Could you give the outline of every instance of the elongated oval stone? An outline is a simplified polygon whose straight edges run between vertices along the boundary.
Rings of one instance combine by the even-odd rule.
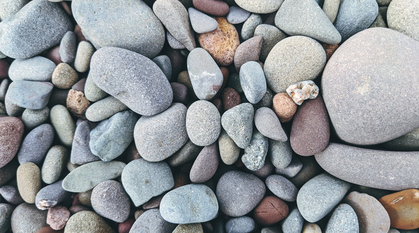
[[[91,66],[89,76],[99,88],[118,99],[133,111],[141,115],[151,116],[159,113],[167,109],[171,105],[173,97],[173,92],[169,82],[162,70],[151,60],[140,54],[124,49],[113,47],[106,47],[98,50],[93,54],[91,61]]]
[[[323,152],[315,155],[315,159],[323,169],[332,175],[348,182],[369,187],[388,190],[400,190],[410,188],[414,188],[419,186],[419,172],[417,168],[419,163],[419,152],[405,152],[387,151],[367,149],[335,143],[331,143]]]

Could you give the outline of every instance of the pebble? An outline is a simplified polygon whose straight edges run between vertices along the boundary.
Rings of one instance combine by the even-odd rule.
[[[75,169],[68,174],[64,179],[62,185],[63,189],[69,192],[82,192],[87,191],[94,188],[98,184],[102,182],[110,179],[114,179],[120,176],[126,164],[122,162],[118,161],[103,162],[101,161],[95,161],[80,166]]]
[[[3,32],[0,38],[0,51],[9,57],[16,59],[27,59],[39,54],[51,47],[58,44],[66,32],[72,29],[73,26],[71,20],[59,5],[43,0],[36,0],[28,3],[17,13],[9,18],[7,21],[3,21],[0,28]],[[16,43],[9,43],[12,41]]]
[[[247,40],[254,36],[254,34],[255,30],[258,25],[262,24],[262,19],[260,15],[258,14],[251,14],[243,24],[242,27],[241,32],[241,36],[243,40]],[[237,50],[236,51],[237,53]]]
[[[331,23],[335,23],[334,22],[338,13],[340,4],[340,0],[324,0],[323,6],[322,8],[324,12],[331,22]]]
[[[105,1],[95,0],[75,0],[71,3],[73,16],[77,23],[81,28],[83,35],[91,41],[95,47],[117,47],[130,50],[150,58],[154,57],[162,50],[165,39],[164,29],[161,23],[150,8],[145,2],[140,2],[133,0],[126,1],[122,4],[116,0],[109,0]],[[123,15],[119,14],[123,10]],[[127,34],[132,35],[127,38]]]
[[[281,228],[283,232],[292,233],[301,233],[303,228],[304,223],[304,219],[301,215],[297,207],[294,207],[289,213],[287,217],[281,222]]]
[[[219,153],[218,148],[216,143],[204,147],[198,155],[193,164],[190,171],[189,175],[191,182],[196,183],[203,183],[207,181],[212,178],[217,170],[219,163]]]
[[[90,65],[90,61],[93,54],[95,50],[94,48],[89,42],[85,41],[81,41],[78,45],[77,48],[74,63],[74,67],[78,72],[83,73],[87,71],[89,69]]]
[[[394,0],[389,3],[387,14],[387,20],[389,28],[400,32],[405,34],[409,36],[419,42],[419,30],[417,26],[419,22],[417,15],[419,11],[419,4],[414,1],[406,1]]]
[[[189,102],[189,92],[188,88],[184,84],[176,82],[172,82],[171,85],[173,92],[173,102],[177,102],[181,103],[186,104]]]
[[[262,135],[259,131],[255,130],[253,133],[252,138],[249,145],[248,146],[244,148],[244,153],[241,159],[241,160],[246,167],[248,169],[252,171],[258,171],[264,166],[266,157],[268,152],[268,139]]]
[[[183,44],[173,37],[173,35],[169,34],[171,33],[167,31],[166,34],[167,40],[170,47],[174,49],[186,49],[186,48]]]
[[[11,216],[14,209],[14,208],[12,205],[4,203],[1,203],[0,206],[0,232],[5,233],[9,230],[11,226],[10,222],[11,220]]]
[[[264,67],[265,76],[269,87],[276,93],[285,92],[288,87],[289,86],[300,81],[315,79],[323,69],[326,63],[326,55],[324,50],[320,43],[306,36],[293,36],[282,40],[275,45],[266,59]]]
[[[236,50],[240,43],[238,33],[235,27],[227,21],[227,19],[223,17],[216,17],[218,24],[218,28],[215,30],[207,33],[199,34],[199,43],[203,49],[205,49],[213,58],[218,65],[223,66],[227,66],[233,63],[234,58],[234,54]]]
[[[27,130],[31,130],[36,127],[46,122],[49,117],[50,113],[50,109],[47,107],[43,108],[45,109],[36,110],[26,109],[23,111],[21,119],[24,125]]]
[[[78,123],[76,128],[75,130],[74,137],[71,150],[70,158],[70,162],[73,164],[81,165],[87,163],[100,160],[100,158],[94,155],[91,151],[89,146],[91,129],[88,121],[83,121]]]
[[[51,122],[61,142],[64,146],[71,147],[73,140],[76,126],[69,112],[65,106],[61,105],[55,105],[51,110],[50,116]]]
[[[228,87],[224,89],[223,94],[223,103],[224,111],[226,111],[242,103],[241,102],[241,101],[239,93],[234,89]]]
[[[89,147],[91,152],[105,162],[110,161],[120,156],[128,147],[134,138],[133,131],[138,118],[133,112],[129,111],[125,111],[114,114],[111,118],[102,121],[90,132],[90,136]]]
[[[256,227],[256,223],[255,222],[252,218],[247,216],[242,216],[244,217],[232,218],[226,222],[225,229],[228,233],[249,233],[254,231]]]
[[[48,103],[53,87],[51,83],[47,82],[25,81],[15,81],[10,84],[6,94],[6,100],[10,101],[10,103],[14,104],[22,108],[34,109],[36,110],[45,108]]]
[[[77,40],[76,35],[73,31],[69,31],[68,30],[61,40],[59,48],[59,52],[60,58],[62,62],[69,63],[73,63],[75,58],[77,45]]]
[[[350,184],[331,176],[326,173],[323,173],[311,179],[302,186],[298,192],[296,202],[299,210],[304,219],[312,223],[317,222],[333,210],[333,209],[344,197],[347,192],[350,188]]]
[[[297,110],[297,106],[292,99],[287,93],[278,93],[274,96],[273,101],[273,109],[279,118],[279,120],[283,123],[290,122],[294,116]]]
[[[65,63],[61,63],[56,66],[56,67],[52,75],[52,83],[53,83],[55,87],[62,89],[68,89],[72,87],[78,80],[78,75],[76,71],[69,64]]]
[[[232,24],[240,24],[246,21],[251,14],[250,12],[242,8],[236,6],[232,6],[229,8],[229,12],[226,17],[227,21]]]
[[[16,206],[24,202],[24,201],[20,195],[18,190],[16,187],[8,185],[2,185],[4,186],[0,187],[0,194],[1,196],[6,202]],[[0,229],[0,231],[1,233],[2,231]],[[0,208],[1,210],[1,206]],[[1,226],[0,228],[1,229]]]
[[[89,101],[94,102],[98,101],[108,96],[108,94],[97,86],[94,82],[92,78],[88,76],[86,80],[84,88],[84,92],[85,96]]]
[[[245,95],[247,99],[250,103],[254,104],[258,103],[262,99],[266,92],[267,88],[265,76],[262,68],[258,62],[252,61],[248,61],[241,66],[239,75],[242,88]]]
[[[3,21],[11,17],[17,13],[24,5],[28,3],[28,0],[3,0],[1,4],[2,4],[2,8],[0,11],[0,20]]]
[[[258,61],[259,59],[260,54],[262,46],[263,40],[262,36],[255,36],[243,42],[237,47],[234,57],[234,64],[237,71],[240,71],[241,66],[247,62],[250,61]]]
[[[61,230],[64,228],[67,222],[70,217],[70,212],[66,207],[62,206],[56,206],[49,209],[48,208],[47,218],[46,222],[51,228],[52,229],[56,231]]]
[[[240,149],[228,135],[223,129],[218,139],[218,145],[219,149],[220,157],[223,163],[227,165],[231,165],[235,163],[238,159],[240,154]]]
[[[123,111],[127,109],[127,106],[125,105],[120,101],[114,97],[113,96],[109,96],[107,97],[102,99],[90,105],[87,109],[85,114],[87,119],[92,122],[99,122],[104,120],[110,117],[119,112]]]
[[[283,201],[277,197],[273,196],[266,196],[258,205],[254,210],[254,217],[256,221],[257,222],[261,225],[266,226],[271,225],[277,223],[283,219],[288,215],[289,209],[287,204]]]
[[[186,130],[186,120],[187,111],[186,106],[180,103],[175,103],[169,108],[163,112],[154,116],[142,116],[137,122],[134,129],[134,140],[139,153],[145,160],[152,162],[161,161],[171,156],[183,146],[187,142],[188,138]]]
[[[283,3],[275,17],[275,25],[280,29],[289,35],[304,35],[328,44],[336,44],[340,43],[342,38],[339,31],[335,28],[325,13],[314,0],[306,1],[290,0]]]
[[[219,112],[215,106],[211,102],[204,100],[200,100],[193,103],[188,109],[186,115],[186,129],[189,139],[195,144],[199,146],[207,146],[212,144],[217,141],[221,131],[221,126],[220,121],[221,117]]]
[[[252,171],[252,175],[253,174],[262,179],[264,179],[270,175],[274,172],[275,168],[269,160],[266,160],[265,163],[262,168],[256,171]]]
[[[62,186],[62,180],[59,181],[54,183],[46,186],[39,190],[36,195],[35,204],[39,210],[46,210],[59,204],[69,197],[70,193],[64,190]]]
[[[281,233],[280,229],[274,226],[275,227],[266,227],[262,228],[261,233]]]
[[[52,76],[53,72],[56,67],[55,63],[47,58],[39,56],[37,56],[27,59],[17,59],[13,61],[10,65],[8,72],[9,78],[13,81],[19,81],[23,80],[30,81],[40,81],[47,82],[51,81]]]
[[[34,206],[26,203],[22,203],[15,208],[11,216],[11,228],[12,232],[21,233],[19,232],[32,233],[36,233],[40,229],[46,225],[47,212],[39,210]]]
[[[224,16],[228,14],[229,12],[229,6],[226,2],[214,0],[193,0],[193,5],[196,9],[208,14],[216,16]]]
[[[373,23],[376,18],[378,14],[378,6],[377,1],[373,0],[366,0],[361,3],[355,2],[348,0],[343,0],[340,4],[338,13],[336,18],[334,24],[336,28],[342,36],[342,41],[346,40],[355,34],[369,27]],[[368,45],[363,44],[362,45],[365,49]],[[333,44],[339,44],[337,43],[330,43]],[[379,54],[375,52],[374,54]]]
[[[198,223],[194,223],[192,224],[180,224],[174,229],[172,233],[204,233],[204,231],[202,225],[203,224]]]
[[[175,189],[164,195],[160,205],[160,214],[166,221],[177,224],[187,224],[211,221],[217,216],[219,208],[217,198],[212,190],[208,186],[201,184],[188,184]]]
[[[295,115],[292,124],[290,136],[290,143],[293,150],[296,153],[303,156],[308,156],[320,153],[322,151],[328,146],[330,136],[329,121],[327,112],[322,98],[319,96],[313,100],[308,100],[304,102]]]
[[[140,206],[148,201],[153,197],[157,196],[171,189],[174,185],[174,181],[172,173],[169,167],[165,161],[159,162],[155,162],[151,163],[143,159],[138,159],[130,162],[123,170],[121,178],[122,184],[125,190],[130,197],[136,207]]]
[[[40,165],[53,142],[54,138],[54,134],[55,132],[53,127],[50,124],[46,123],[35,128],[29,132],[23,140],[19,151],[17,155],[19,163],[22,164],[28,162],[32,162],[36,164]]]
[[[261,134],[271,139],[284,142],[288,140],[288,138],[282,127],[280,122],[274,111],[272,109],[265,107],[261,107],[256,111],[254,119],[256,127]]]
[[[194,31],[199,34],[213,31],[218,28],[218,23],[215,19],[196,9],[192,7],[191,6],[188,10],[191,25]]]
[[[385,209],[380,203],[377,199],[367,194],[354,191],[350,192],[345,199],[345,202],[351,206],[355,212],[358,218],[359,226],[359,232],[368,232],[387,233],[390,228],[390,219],[388,214]]]
[[[265,183],[268,189],[276,196],[282,200],[289,202],[294,202],[296,199],[298,191],[298,189],[291,181],[284,177],[280,175],[271,175],[266,178]]]
[[[283,142],[284,141],[269,140],[269,146],[268,155],[270,159],[270,160],[275,167],[279,169],[283,169],[289,166],[292,160],[292,149],[290,145],[289,141]]]
[[[203,148],[193,144],[189,139],[180,149],[167,159],[167,163],[172,167],[176,167],[192,161],[197,158],[198,155],[202,149]]]
[[[254,36],[262,36],[263,40],[260,55],[260,59],[261,61],[265,61],[268,55],[274,46],[280,41],[287,37],[286,34],[285,34],[276,27],[272,25],[264,24],[260,24],[255,28],[253,37]]]
[[[76,213],[69,218],[66,225],[64,229],[64,233],[82,232],[97,233],[112,233],[115,231],[104,221],[105,220],[95,213],[96,212],[84,210]]]
[[[302,167],[298,174],[291,178],[290,181],[298,187],[300,187],[312,178],[324,171],[322,169],[315,161],[314,155],[309,157],[299,157],[302,162]]]
[[[8,164],[15,156],[19,149],[19,146],[21,142],[24,131],[24,126],[22,122],[19,118],[13,117],[0,117],[0,133],[1,131],[0,138],[0,168],[1,168]]]
[[[66,106],[69,111],[77,117],[82,118],[80,119],[85,119],[85,113],[90,104],[90,102],[85,96],[83,92],[84,91],[73,90],[75,89],[70,89],[67,96],[66,102]]]
[[[383,206],[386,210],[389,215],[391,223],[391,227],[395,228],[400,229],[410,230],[419,228],[418,219],[416,212],[419,206],[418,203],[419,190],[415,189],[408,189],[398,192],[389,194],[384,196],[379,199],[379,201]]]
[[[67,161],[69,156],[69,152],[64,146],[58,145],[53,145],[48,151],[46,155],[42,166],[41,173],[42,181],[47,184],[51,184],[59,180],[60,176],[62,175],[65,168],[65,165]]]
[[[232,217],[239,217],[247,214],[258,205],[263,198],[266,190],[264,183],[258,178],[255,175],[246,173],[239,171],[229,171],[221,176],[217,184],[216,193],[220,207],[220,210],[225,214]]]
[[[133,111],[141,115],[150,116],[157,114],[164,111],[172,104],[173,94],[170,84],[165,75],[157,65],[153,61],[142,55],[128,50],[114,47],[105,47],[96,51],[92,57],[88,81],[91,77],[95,84],[103,90],[116,98],[129,107]],[[132,85],[134,83],[137,85]]]
[[[230,109],[223,114],[221,118],[221,123],[223,128],[227,133],[230,138],[235,142],[237,146],[243,149],[249,145],[252,138],[253,130],[254,108],[250,103],[243,103]]]
[[[359,232],[359,225],[358,218],[353,208],[349,205],[344,203],[339,205],[338,206],[333,212],[327,224],[325,232],[326,233],[342,232],[343,233],[355,233]]]
[[[302,233],[322,233],[321,228],[320,229],[319,225],[312,223],[305,223],[303,229]]]
[[[121,223],[127,220],[130,214],[130,200],[128,196],[125,192],[123,186],[118,182],[113,180],[109,180],[99,183],[93,190],[91,196],[91,204],[95,212],[101,216],[109,219],[116,222]]]
[[[41,188],[41,176],[39,167],[35,164],[31,162],[26,162],[28,163],[21,164],[18,168],[16,174],[17,187],[22,198],[25,202],[31,204],[35,203],[35,197],[37,193]]]
[[[166,55],[160,55],[156,57],[151,60],[156,63],[158,66],[163,72],[168,80],[171,81],[172,75],[172,64],[170,58]]]
[[[163,219],[158,209],[152,209],[146,211],[137,218],[130,231],[130,233],[140,233],[145,232],[152,233],[171,232],[175,229],[176,225],[168,222]]]

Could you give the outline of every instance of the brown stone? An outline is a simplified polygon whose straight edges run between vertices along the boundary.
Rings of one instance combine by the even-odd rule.
[[[273,101],[273,109],[278,116],[281,122],[285,123],[291,121],[297,109],[297,106],[292,99],[287,93],[279,93],[274,96]]]
[[[87,99],[82,91],[78,91],[71,89],[68,94],[67,99],[66,105],[68,110],[77,116],[81,118],[85,119],[84,115],[87,109],[90,105],[90,101]]]
[[[83,41],[87,41],[82,32],[81,27],[77,24],[76,23],[74,30],[75,35],[76,33],[77,40],[78,42]]]
[[[263,40],[263,36],[255,36],[245,41],[238,46],[234,56],[234,64],[237,71],[238,72],[240,71],[240,67],[245,63],[249,61],[259,61],[259,58]],[[262,65],[262,69],[263,67],[263,63],[261,63]]]
[[[70,88],[77,91],[84,91],[85,84],[86,82],[86,78],[83,78],[81,79]]]
[[[19,118],[13,117],[0,117],[0,168],[4,167],[7,164],[14,158],[19,148],[20,143],[24,132],[24,126],[22,122]]]
[[[8,77],[8,72],[10,65],[5,59],[0,59],[0,79],[3,79]]]
[[[414,229],[419,228],[419,189],[408,189],[398,192],[394,193],[381,197],[379,200],[389,214],[391,225],[391,227],[404,230],[410,230]]]
[[[129,219],[124,222],[119,224],[118,227],[118,233],[129,233],[130,230],[135,221],[135,219],[133,218],[131,218]]]
[[[333,54],[335,52],[339,45],[322,44],[323,48],[325,49],[326,55],[326,60],[328,61]]]
[[[225,88],[223,92],[223,99],[224,111],[226,111],[242,103],[241,102],[241,101],[239,93],[234,89],[232,88]]]
[[[209,53],[220,66],[226,66],[230,65],[233,61],[235,52],[240,43],[238,33],[235,27],[231,24],[223,17],[217,17],[218,27],[216,30],[207,33],[199,34],[199,42],[202,48],[209,52]]]
[[[37,233],[63,233],[64,231],[64,229],[60,230],[53,230],[50,226],[47,226],[43,227],[36,232]]]
[[[254,219],[261,225],[265,226],[274,224],[278,222],[284,218],[288,215],[289,209],[286,203],[277,197],[273,196],[268,196],[263,199],[255,209],[254,212]]]
[[[60,230],[64,228],[70,216],[70,212],[66,207],[62,206],[55,206],[49,209],[48,210],[47,219],[46,221],[49,226],[54,230]]]
[[[216,16],[226,16],[229,12],[229,8],[228,4],[222,1],[212,0],[193,0],[193,6],[197,9],[205,13]]]

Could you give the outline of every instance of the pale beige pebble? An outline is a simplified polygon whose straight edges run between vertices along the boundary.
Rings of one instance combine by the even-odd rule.
[[[25,202],[30,204],[34,204],[35,202],[36,195],[41,188],[41,173],[39,167],[35,164],[31,162],[26,162],[28,163],[21,164],[18,168],[16,173],[16,177],[18,190],[22,198]]]
[[[81,204],[85,206],[91,207],[92,206],[91,203],[91,197],[93,189],[91,190],[90,190],[83,192],[79,193],[78,198]]]
[[[218,144],[220,153],[220,157],[223,162],[227,165],[231,165],[235,163],[238,159],[240,155],[240,149],[224,130],[223,129],[218,139]]]
[[[87,99],[82,91],[78,91],[73,89],[71,89],[68,94],[66,101],[66,105],[68,110],[78,117],[84,119],[86,119],[85,114],[87,110],[90,105],[90,101]]]
[[[291,121],[296,112],[297,108],[297,106],[292,99],[287,93],[279,93],[274,96],[273,101],[273,109],[279,118],[282,123],[288,122]]]
[[[134,218],[137,219],[146,211],[144,210],[136,210],[134,214]]]
[[[72,144],[74,136],[76,126],[75,123],[66,107],[62,105],[56,105],[51,109],[50,116],[51,122],[61,142],[64,146],[70,147]]]
[[[56,87],[62,89],[68,89],[70,88],[77,82],[78,78],[78,74],[69,64],[65,63],[61,63],[56,66],[56,67],[52,75],[52,82],[55,86]]]
[[[67,222],[70,217],[70,212],[66,207],[62,206],[55,206],[48,209],[47,218],[46,223],[54,230],[60,230],[64,228]]]
[[[203,228],[201,224],[202,223],[195,223],[191,224],[180,224],[174,229],[172,233],[204,233]]]
[[[60,145],[54,145],[54,146],[50,148],[45,157],[45,159],[43,163],[41,171],[42,181],[46,183],[47,184],[51,184],[59,180],[69,156],[68,150],[64,147]]]
[[[85,96],[89,101],[94,102],[95,102],[108,96],[108,94],[97,86],[94,82],[92,78],[88,76],[85,83],[84,92]]]
[[[74,68],[79,72],[81,73],[85,72],[89,69],[90,65],[90,60],[95,50],[94,48],[89,42],[85,41],[81,41],[78,46],[76,53],[74,64]]]
[[[335,20],[338,13],[341,0],[325,0],[322,8],[325,13],[331,22],[334,23]]]
[[[314,99],[318,96],[319,92],[319,89],[317,85],[311,80],[305,80],[307,81],[302,81],[295,84],[290,85],[286,90],[287,93],[293,100],[297,105],[301,105],[304,101],[305,100],[310,99]]]
[[[316,224],[314,223],[305,223],[303,228],[302,233],[322,233],[322,231],[320,227]]]

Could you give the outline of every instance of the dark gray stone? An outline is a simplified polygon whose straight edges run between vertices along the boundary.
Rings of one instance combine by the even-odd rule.
[[[17,59],[12,62],[8,71],[9,77],[12,81],[18,81],[22,80],[31,81],[43,81],[47,82],[51,81],[52,75],[56,66],[54,62],[44,57],[37,56],[32,58],[26,59]]]
[[[45,123],[35,128],[29,132],[23,140],[19,151],[17,155],[19,163],[22,164],[28,162],[32,162],[36,164],[40,165],[46,155],[47,152],[53,143],[54,137],[55,132],[53,127],[49,124]]]
[[[37,110],[45,108],[47,105],[53,88],[53,84],[46,82],[24,81],[15,81],[10,84],[8,90],[6,94],[6,99],[8,99],[11,103],[16,105],[22,108],[25,108]]]
[[[419,150],[419,128],[416,129],[404,135],[390,141],[384,143],[383,146],[390,150]]]

